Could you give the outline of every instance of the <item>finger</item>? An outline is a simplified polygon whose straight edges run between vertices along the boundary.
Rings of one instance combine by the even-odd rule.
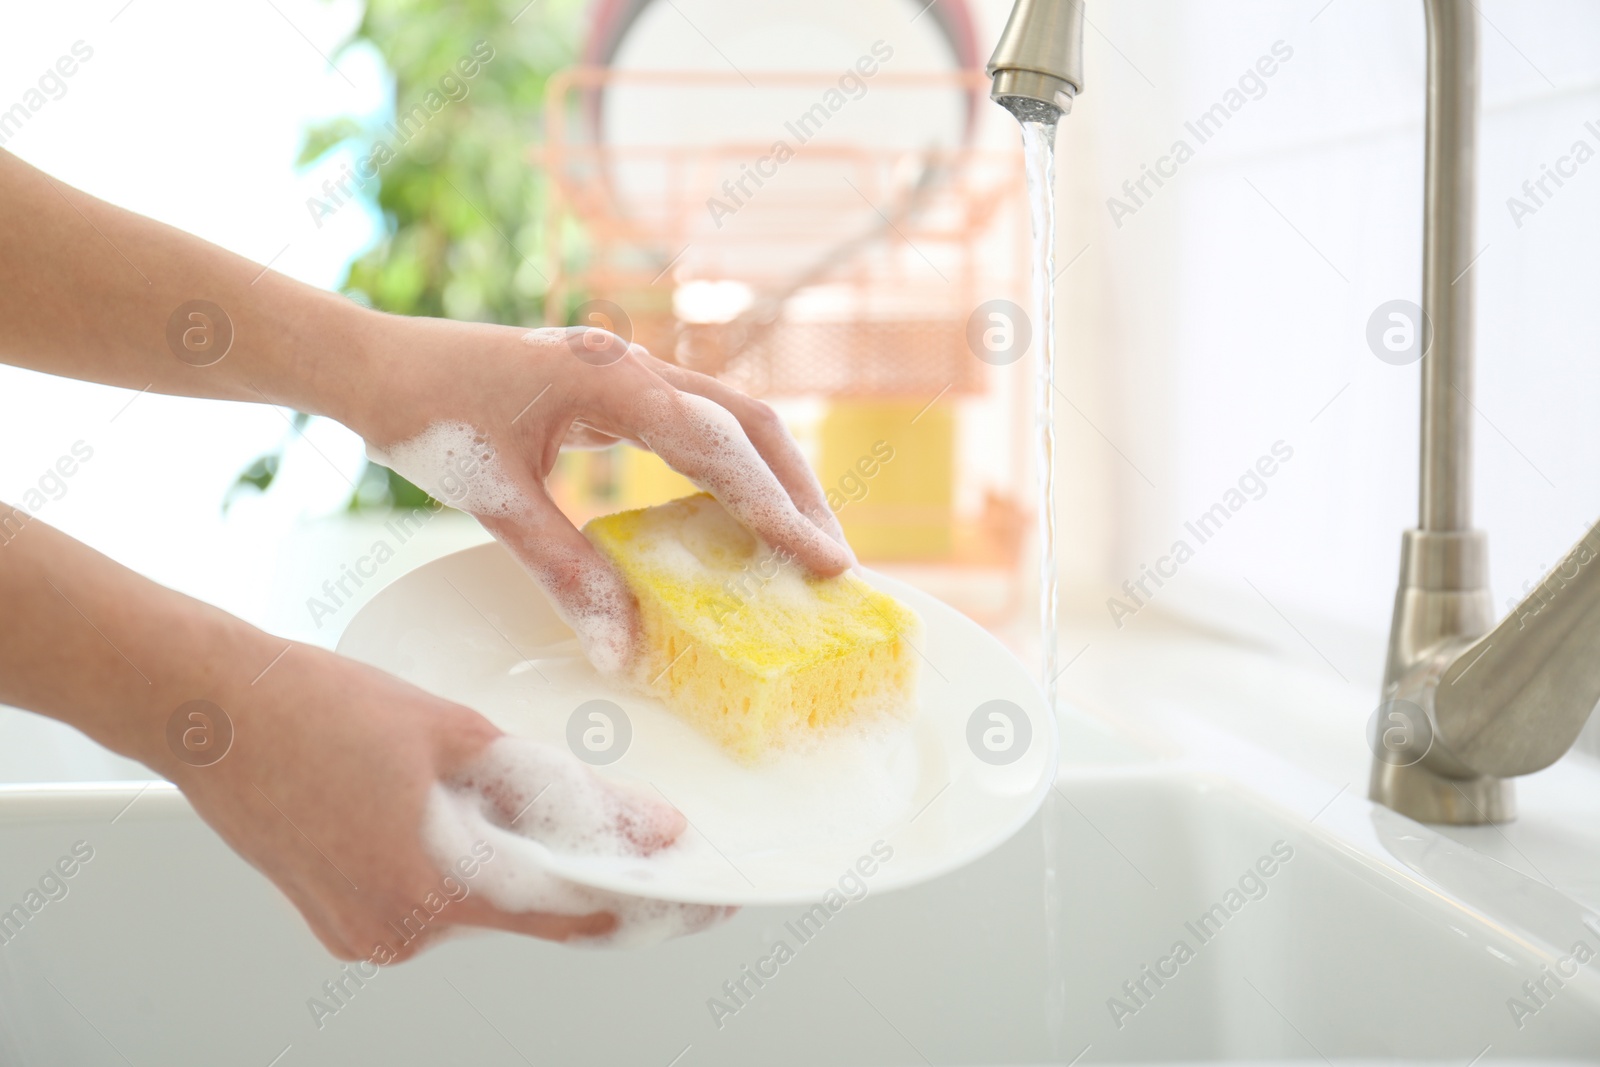
[[[552,501],[542,486],[519,478],[527,509],[517,516],[479,516],[479,520],[532,575],[578,638],[590,662],[604,675],[620,677],[633,661],[638,644],[637,605],[619,575]]]
[[[645,355],[646,364],[660,377],[681,391],[709,399],[732,413],[761,457],[771,469],[799,511],[841,544],[848,545],[844,533],[813,470],[806,461],[797,442],[771,407],[710,376]]]
[[[565,915],[537,912],[514,913],[503,911],[484,901],[469,897],[462,904],[456,920],[461,924],[502,930],[550,941],[562,942],[576,938],[600,937],[612,932],[617,926],[617,917],[607,910],[581,915]]]
[[[583,915],[571,916],[548,913],[508,913],[469,898],[457,916],[458,922],[500,929],[556,941],[603,938],[613,945],[636,948],[699,932],[726,921],[739,911],[738,907],[672,902],[594,891],[590,894],[603,909]]]
[[[607,780],[563,748],[522,738],[502,737],[449,779],[448,786],[486,800],[479,812],[496,826],[558,849],[604,839],[628,846],[639,855],[648,855],[675,842],[688,822],[661,794]]]
[[[649,855],[674,843],[687,826],[687,818],[664,798],[657,795],[627,789],[618,784],[595,776],[597,782],[612,799],[616,812],[615,827],[634,847],[642,855]]]
[[[638,407],[636,436],[675,470],[715,496],[735,519],[774,548],[793,555],[810,570],[827,577],[841,573],[856,563],[849,550],[800,513],[795,503],[744,431],[735,416],[715,402],[697,394],[680,392],[663,383],[663,388],[642,398]]]
[[[793,499],[747,435],[736,417],[713,401],[692,392],[680,392],[657,375],[648,363],[655,363],[641,347],[624,345],[626,353],[612,362],[594,362],[584,380],[580,409],[570,414],[594,430],[635,441],[656,452],[669,465],[714,495],[735,518],[774,547],[788,552],[817,574],[834,575],[855,565],[850,550],[800,513]]]

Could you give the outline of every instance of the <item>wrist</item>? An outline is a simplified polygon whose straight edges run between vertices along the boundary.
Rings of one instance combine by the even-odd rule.
[[[85,730],[107,747],[140,762],[167,779],[182,785],[187,775],[221,760],[245,724],[258,719],[272,672],[283,671],[288,661],[316,650],[275,637],[214,609],[201,609],[205,618],[193,619],[190,633],[169,633],[174,648],[182,648],[182,656],[151,675],[149,691],[135,699],[133,708],[123,707]]]
[[[362,433],[361,423],[373,407],[375,385],[383,380],[391,345],[385,340],[396,317],[368,308],[339,294],[318,289],[270,273],[259,282],[261,292],[255,320],[241,323],[240,330],[250,329],[257,342],[237,360],[224,360],[218,369],[235,377],[232,392],[243,398],[289,407],[304,413],[332,418]]]
[[[326,344],[296,372],[304,398],[294,405],[300,411],[330,417],[366,438],[383,408],[384,383],[391,378],[396,336],[404,319],[357,304],[342,297],[332,296],[338,306],[328,315]]]
[[[382,447],[408,434],[394,424],[403,412],[411,410],[418,398],[429,395],[414,383],[406,384],[411,375],[408,368],[417,333],[435,320],[386,313],[352,304],[356,312],[348,328],[350,358],[326,374],[321,388],[326,398],[322,413],[342,423],[369,443]]]

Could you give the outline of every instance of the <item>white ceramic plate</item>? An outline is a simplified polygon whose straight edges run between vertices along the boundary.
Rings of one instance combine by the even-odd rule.
[[[832,888],[850,897],[914,885],[971,862],[1016,833],[1040,806],[1057,768],[1057,727],[1031,674],[993,636],[952,608],[907,584],[867,571],[863,578],[918,611],[925,625],[917,707],[913,717],[863,736],[842,736],[755,767],[740,765],[652,699],[618,693],[582,658],[575,639],[525,571],[496,543],[452,554],[411,571],[375,596],[349,623],[338,650],[478,710],[509,733],[571,747],[603,774],[662,792],[691,824],[675,846],[644,860],[553,855],[554,869],[574,881],[606,889],[673,900],[728,904],[815,902]]]

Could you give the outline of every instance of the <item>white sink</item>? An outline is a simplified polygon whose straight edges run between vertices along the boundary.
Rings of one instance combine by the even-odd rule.
[[[802,945],[789,929],[803,908],[749,909],[716,931],[635,954],[577,951],[495,933],[454,942],[372,978],[318,1026],[308,1002],[342,974],[272,887],[224,847],[169,786],[14,788],[0,792],[0,908],[8,907],[80,839],[95,855],[0,952],[0,1062],[8,1065],[422,1064],[921,1064],[1157,1063],[1241,1059],[1272,1061],[1593,1061],[1600,1052],[1600,960],[1583,967],[1518,1026],[1507,1003],[1580,940],[1600,950],[1600,920],[1554,890],[1470,848],[1342,792],[1243,746],[1155,760],[1113,738],[1099,723],[1068,716],[1067,765],[1046,811],[1013,840],[971,867],[931,884],[850,904]],[[1192,927],[1277,848],[1263,890],[1198,935]],[[795,955],[739,1005],[724,992],[784,937]],[[711,997],[738,1011],[713,1021]],[[1180,965],[1171,955],[1179,940],[1194,954]],[[1143,967],[1168,971],[1158,988]],[[1144,980],[1137,1003],[1123,986]]]

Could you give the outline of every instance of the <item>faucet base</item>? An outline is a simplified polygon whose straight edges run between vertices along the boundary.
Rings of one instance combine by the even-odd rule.
[[[1373,765],[1369,798],[1419,822],[1462,826],[1506,823],[1516,819],[1514,780],[1484,776],[1465,779],[1449,778],[1436,773],[1421,763],[1408,766],[1392,765],[1377,759]]]
[[[1510,780],[1475,775],[1438,744],[1433,736],[1432,693],[1440,674],[1460,650],[1493,627],[1493,606],[1487,582],[1487,543],[1479,531],[1432,531],[1413,529],[1403,535],[1400,571],[1383,690],[1386,698],[1411,702],[1429,716],[1426,753],[1419,761],[1401,762],[1375,743],[1369,798],[1420,822],[1475,826],[1515,819],[1514,789]]]

